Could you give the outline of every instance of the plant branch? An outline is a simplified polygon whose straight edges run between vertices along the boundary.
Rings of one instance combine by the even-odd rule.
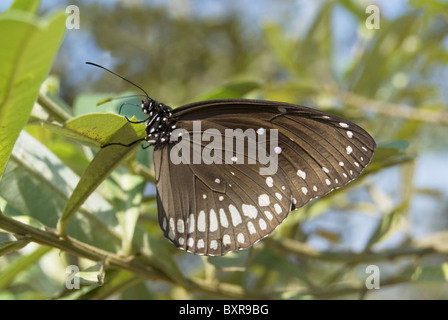
[[[314,259],[331,262],[358,263],[366,263],[383,260],[389,260],[404,256],[421,256],[431,254],[448,254],[448,252],[437,247],[428,245],[423,247],[404,247],[386,250],[379,252],[364,252],[360,253],[319,251],[314,249],[306,244],[285,238],[280,240],[272,240],[266,241],[267,245],[294,254],[301,256],[305,258]]]
[[[384,102],[368,98],[349,92],[341,92],[340,97],[345,104],[355,106],[361,109],[397,118],[401,118],[416,121],[446,125],[448,124],[448,113],[442,111],[418,109],[407,105]]]
[[[49,97],[43,93],[39,92],[37,103],[40,105],[56,120],[62,123],[71,119],[73,117],[67,113],[55,102]]]
[[[198,279],[180,279],[177,281],[166,274],[162,270],[158,270],[139,260],[132,257],[121,256],[95,247],[82,242],[70,237],[60,237],[56,230],[50,229],[43,230],[30,226],[8,217],[2,214],[0,209],[0,228],[24,239],[43,245],[59,249],[79,257],[83,257],[93,261],[101,261],[107,256],[106,263],[110,267],[129,271],[143,278],[154,281],[163,281],[175,285],[183,286],[187,291],[196,291],[206,294],[234,299],[268,299],[270,295],[251,292],[247,292],[239,286],[226,283],[211,283]],[[152,259],[148,257],[145,259]]]

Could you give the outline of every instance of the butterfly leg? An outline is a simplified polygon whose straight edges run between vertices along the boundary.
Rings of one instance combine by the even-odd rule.
[[[117,113],[121,114],[122,109],[125,105],[129,105],[141,108],[141,106],[139,105],[126,102],[122,104],[121,105],[119,109],[119,112]]]

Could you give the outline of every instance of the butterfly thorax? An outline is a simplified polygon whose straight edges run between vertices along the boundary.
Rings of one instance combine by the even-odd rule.
[[[146,132],[147,136],[145,140],[151,145],[155,145],[157,144],[169,142],[172,131],[176,128],[175,124],[176,120],[174,118],[172,113],[172,109],[168,106],[162,103],[156,101],[148,97],[146,100],[142,101],[142,111],[148,115],[146,126]]]

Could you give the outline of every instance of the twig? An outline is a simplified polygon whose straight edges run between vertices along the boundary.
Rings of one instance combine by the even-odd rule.
[[[430,254],[446,254],[448,253],[431,246],[423,247],[404,247],[377,252],[365,252],[361,253],[341,252],[332,252],[318,251],[306,244],[285,238],[281,240],[271,240],[266,242],[268,246],[280,249],[289,253],[295,254],[307,258],[331,262],[358,263],[365,263],[383,260],[388,260],[404,256],[413,256],[411,255],[420,256]]]
[[[4,216],[0,209],[0,229],[4,230],[28,239],[39,244],[59,249],[77,256],[86,258],[93,261],[102,261],[107,255],[107,262],[109,267],[120,269],[127,270],[146,279],[156,281],[163,281],[175,285],[183,286],[187,291],[195,291],[214,296],[220,296],[233,299],[269,299],[270,295],[253,292],[247,292],[239,286],[226,283],[211,283],[198,279],[174,279],[167,274],[162,270],[158,270],[141,261],[131,257],[125,257],[109,252],[103,250],[87,244],[70,237],[60,237],[56,230],[51,229],[43,230],[24,224],[14,219]],[[152,258],[146,257],[147,261]]]
[[[397,104],[386,102],[382,102],[364,97],[350,92],[344,92],[339,95],[341,99],[345,104],[355,106],[361,109],[393,117],[423,122],[446,125],[448,124],[448,113],[434,110],[425,110],[419,109],[403,104]]]
[[[73,117],[67,113],[55,102],[49,97],[43,93],[39,92],[38,100],[37,101],[53,118],[61,123],[71,119]]]

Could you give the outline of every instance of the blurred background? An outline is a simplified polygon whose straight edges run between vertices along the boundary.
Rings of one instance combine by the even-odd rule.
[[[39,13],[44,16],[73,4],[80,8],[80,30],[67,30],[63,44],[52,69],[50,83],[69,106],[93,112],[102,111],[93,103],[101,97],[136,92],[129,84],[99,69],[85,65],[85,61],[95,62],[115,71],[143,87],[151,97],[174,107],[226,92],[233,95],[241,91],[245,97],[288,102],[307,106],[341,115],[365,128],[381,146],[397,150],[389,162],[376,162],[362,182],[315,201],[292,213],[285,224],[255,250],[270,250],[268,254],[240,253],[226,261],[210,260],[169,249],[187,274],[238,284],[246,289],[263,291],[272,288],[278,294],[274,298],[360,298],[375,299],[448,298],[448,271],[446,246],[440,253],[419,256],[402,254],[401,248],[448,239],[448,152],[447,148],[448,100],[448,3],[442,0],[414,1],[289,0],[229,1],[205,0],[52,1],[44,0]],[[111,298],[210,298],[204,294],[191,293],[161,282],[136,282]],[[369,261],[331,260],[275,248],[283,237],[305,244],[318,252],[332,253],[393,252],[388,256]],[[44,259],[39,270],[32,269],[22,280],[22,286],[14,286],[5,291],[3,297],[19,297],[41,289],[24,288],[23,282],[36,274],[51,278],[43,269]],[[366,266],[370,264],[378,265],[381,271],[381,290],[365,290]],[[368,28],[366,7],[374,3],[380,10],[379,29]],[[12,1],[1,1],[0,10],[6,9]],[[148,185],[146,193],[150,195],[155,190]]]

